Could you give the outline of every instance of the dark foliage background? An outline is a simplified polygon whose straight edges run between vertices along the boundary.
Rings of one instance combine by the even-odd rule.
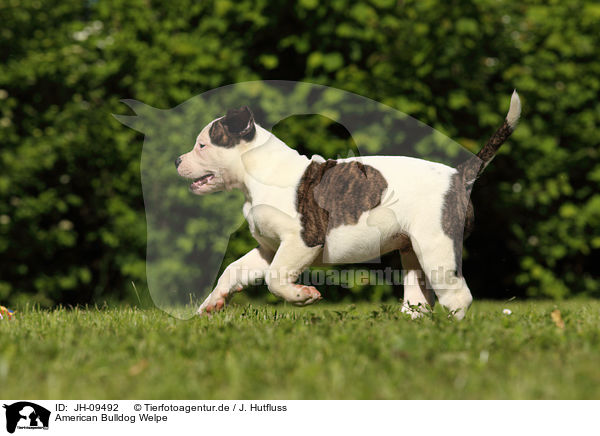
[[[169,108],[210,89],[235,82],[260,79],[281,79],[313,82],[340,88],[380,101],[421,120],[476,151],[502,121],[513,88],[518,88],[524,108],[521,125],[477,184],[472,195],[476,210],[476,231],[466,243],[464,271],[477,298],[600,296],[597,266],[600,260],[600,164],[598,159],[600,136],[600,5],[594,1],[451,1],[339,0],[334,2],[263,0],[254,1],[50,0],[0,0],[0,299],[0,303],[18,305],[31,300],[44,306],[135,299],[131,281],[144,291],[146,232],[139,166],[143,136],[117,122],[110,113],[130,113],[118,100],[129,97],[159,108]],[[325,154],[318,144],[328,143],[333,155],[349,147],[345,130],[318,116],[289,118],[274,128],[277,135],[303,152]],[[253,246],[244,227],[228,249],[227,262]],[[348,298],[381,299],[400,294],[398,290],[383,288],[349,292]],[[345,295],[334,289],[326,297],[337,300]],[[398,259],[393,255],[386,260],[397,266]]]

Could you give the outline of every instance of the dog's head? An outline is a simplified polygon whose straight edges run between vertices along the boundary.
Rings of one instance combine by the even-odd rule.
[[[243,175],[243,166],[241,160],[241,156],[248,144],[254,140],[256,135],[256,127],[253,115],[248,106],[237,109],[229,110],[226,115],[213,121],[203,128],[197,138],[194,146],[191,151],[182,155],[176,159],[175,164],[179,175],[185,178],[194,180],[189,189],[193,193],[199,195],[226,190],[240,186]]]

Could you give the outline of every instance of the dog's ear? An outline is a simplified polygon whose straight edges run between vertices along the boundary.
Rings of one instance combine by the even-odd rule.
[[[209,134],[211,142],[216,145],[222,146],[229,147],[233,145],[233,138],[228,133],[226,128],[223,124],[221,118],[213,123],[210,129]]]
[[[214,144],[226,147],[232,147],[238,144],[240,140],[251,141],[254,137],[256,130],[253,114],[247,106],[241,108],[229,110],[225,116],[215,121],[211,127],[209,133],[211,140]]]
[[[248,106],[240,107],[242,108],[229,110],[223,119],[223,123],[227,128],[228,131],[232,134],[243,138],[249,134],[254,132],[255,128],[254,123],[254,117]]]

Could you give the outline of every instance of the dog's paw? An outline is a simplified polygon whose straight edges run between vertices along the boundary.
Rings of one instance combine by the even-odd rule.
[[[209,316],[213,313],[221,310],[225,307],[226,299],[226,295],[215,294],[216,293],[212,292],[201,305],[197,311],[197,315],[202,316]]]
[[[298,285],[293,285],[296,289],[296,301],[293,301],[295,305],[303,306],[312,304],[317,301],[323,299],[320,293],[314,286]]]
[[[210,315],[215,312],[222,310],[226,303],[231,297],[234,293],[239,292],[243,290],[244,286],[240,284],[233,286],[231,290],[216,289],[209,295],[201,305],[197,311],[196,314],[201,316],[206,315]]]

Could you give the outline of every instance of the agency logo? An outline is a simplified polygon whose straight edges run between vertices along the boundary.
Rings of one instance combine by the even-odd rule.
[[[31,402],[21,401],[23,402],[17,402],[10,405],[2,405],[6,410],[6,429],[10,434],[14,433],[16,429],[26,429],[30,430],[41,429],[48,430],[49,422],[51,412],[43,407]]]

